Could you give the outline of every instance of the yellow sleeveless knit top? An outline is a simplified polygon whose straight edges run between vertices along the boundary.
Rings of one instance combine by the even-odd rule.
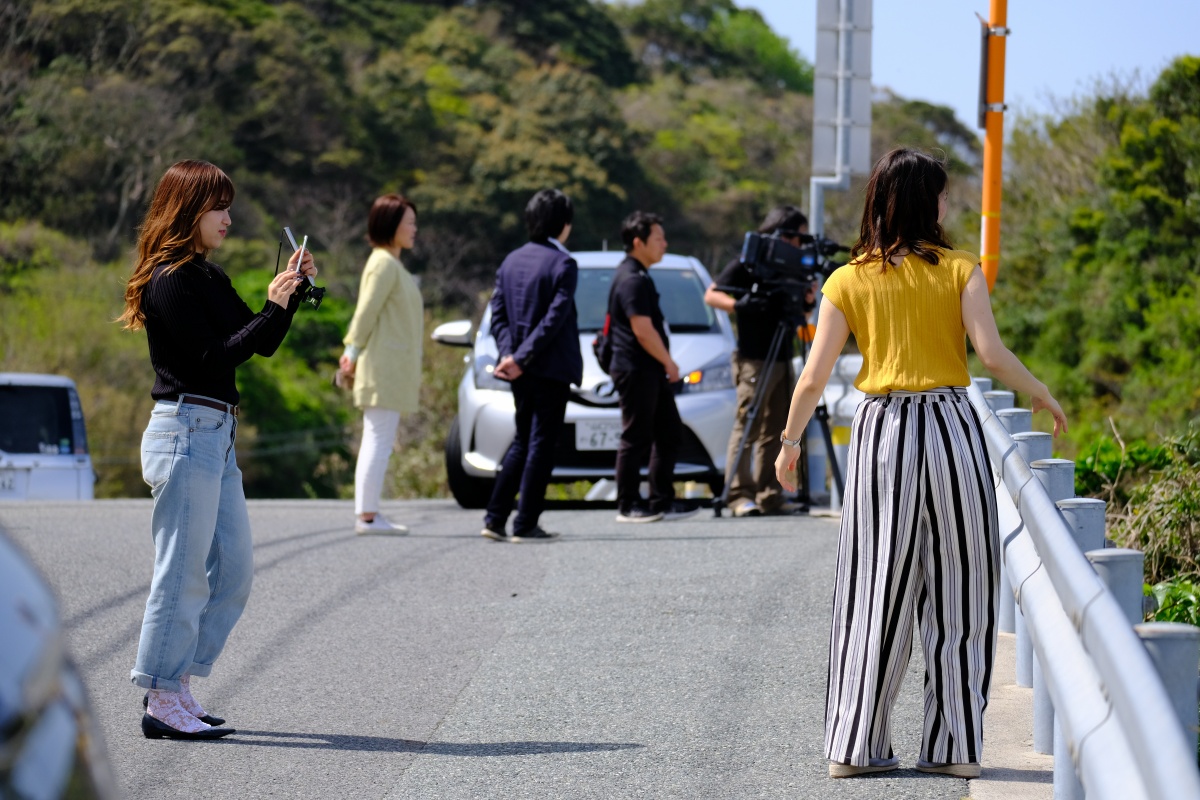
[[[866,394],[884,394],[894,390],[921,391],[944,386],[967,386],[970,382],[966,357],[965,329],[961,312],[961,294],[980,260],[974,253],[958,250],[938,250],[939,264],[933,265],[910,253],[900,265],[881,271],[878,258],[853,262],[837,269],[824,284],[822,292],[846,317],[863,357],[863,364],[854,385]]]

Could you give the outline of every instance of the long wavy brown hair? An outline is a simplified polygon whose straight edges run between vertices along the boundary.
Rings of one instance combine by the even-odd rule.
[[[186,160],[172,165],[159,181],[149,208],[139,231],[137,255],[125,292],[125,310],[118,319],[128,331],[144,328],[145,317],[142,307],[142,295],[156,268],[169,263],[168,269],[176,269],[191,259],[198,251],[203,256],[208,254],[198,250],[198,224],[202,215],[211,210],[229,208],[235,196],[234,184],[221,169],[206,161]]]
[[[936,248],[953,248],[938,220],[938,198],[947,186],[948,176],[942,163],[930,155],[909,148],[897,148],[884,155],[875,165],[865,189],[865,202],[858,241],[852,246],[851,255],[855,261],[873,261],[877,256],[882,259],[882,272],[891,265],[890,259],[903,249],[934,265],[940,263]]]

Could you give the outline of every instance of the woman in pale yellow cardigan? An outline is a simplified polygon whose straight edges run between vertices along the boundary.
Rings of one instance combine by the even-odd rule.
[[[355,531],[360,534],[406,534],[407,527],[388,521],[379,511],[383,482],[401,414],[417,411],[421,374],[423,330],[423,304],[417,283],[399,259],[402,249],[412,249],[417,230],[415,205],[399,194],[388,194],[375,199],[368,220],[368,239],[374,248],[364,268],[356,310],[344,342],[346,348],[339,365],[343,373],[354,378],[353,400],[363,411],[363,435],[357,462],[355,480]]]

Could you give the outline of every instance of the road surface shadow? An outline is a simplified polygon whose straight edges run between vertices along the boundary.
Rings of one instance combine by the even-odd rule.
[[[501,742],[430,742],[397,738],[340,734],[320,734],[271,731],[239,730],[236,734],[221,741],[225,743],[288,748],[322,749],[348,751],[370,751],[458,756],[519,756],[567,753],[603,752],[642,748],[646,745],[631,743],[531,741]]]

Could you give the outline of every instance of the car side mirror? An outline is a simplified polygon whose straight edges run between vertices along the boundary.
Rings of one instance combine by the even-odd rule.
[[[433,332],[431,338],[435,341],[445,345],[459,347],[469,347],[473,346],[472,335],[473,326],[471,320],[456,320],[439,325]]]

